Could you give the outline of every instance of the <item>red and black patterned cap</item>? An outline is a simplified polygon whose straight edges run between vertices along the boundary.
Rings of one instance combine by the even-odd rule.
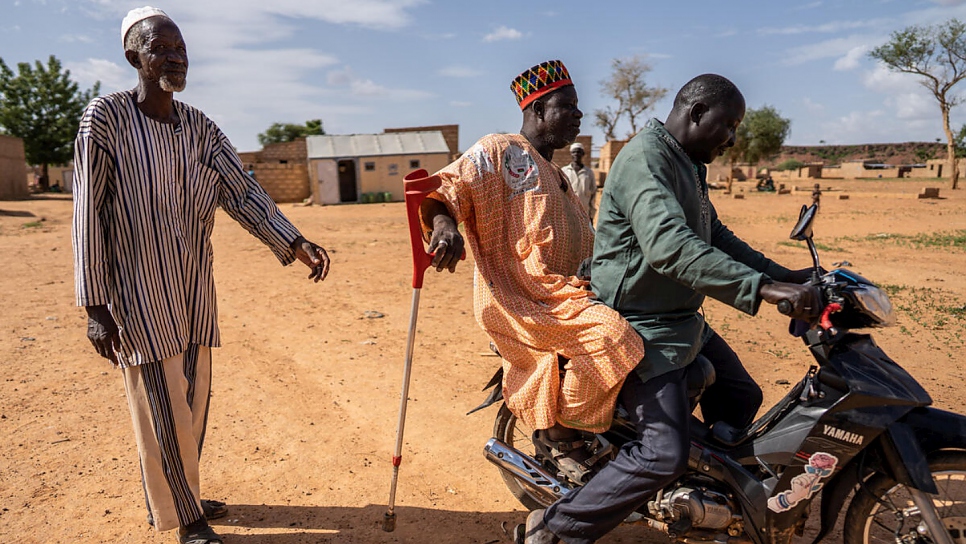
[[[569,85],[573,85],[572,81],[566,68],[560,60],[551,60],[539,64],[532,67],[515,78],[510,87],[514,94],[521,110],[525,109],[532,101],[557,89]]]

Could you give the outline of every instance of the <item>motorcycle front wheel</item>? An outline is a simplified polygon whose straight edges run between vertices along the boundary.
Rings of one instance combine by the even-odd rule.
[[[532,440],[533,430],[519,420],[510,411],[505,404],[502,404],[494,423],[493,436],[530,457],[535,459],[535,450]],[[533,493],[520,481],[501,469],[500,474],[510,492],[524,506],[529,510],[534,510],[547,507],[552,503],[541,500],[537,494]]]
[[[875,474],[856,493],[846,515],[843,539],[845,544],[906,543],[925,543],[932,542],[907,489],[890,478],[881,474]],[[939,493],[933,500],[940,518],[952,537],[953,542],[966,544],[966,453],[948,451],[939,454],[928,463]]]

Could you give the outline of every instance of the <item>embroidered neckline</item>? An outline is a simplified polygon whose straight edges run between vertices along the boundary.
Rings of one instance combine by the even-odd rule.
[[[710,226],[710,210],[709,191],[706,183],[702,183],[700,177],[700,166],[693,161],[687,154],[679,142],[668,132],[663,123],[653,117],[649,122],[647,126],[653,130],[658,136],[670,146],[684,155],[691,166],[695,184],[700,200],[700,209],[701,221],[706,227]]]

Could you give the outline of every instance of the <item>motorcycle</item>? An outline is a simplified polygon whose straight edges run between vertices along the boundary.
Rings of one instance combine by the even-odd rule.
[[[721,421],[710,427],[692,416],[688,470],[682,477],[658,493],[627,520],[666,532],[675,542],[718,544],[786,544],[802,534],[813,503],[821,490],[820,529],[812,544],[822,541],[835,524],[848,498],[843,537],[845,544],[880,542],[966,544],[966,416],[930,407],[931,397],[910,374],[887,356],[870,335],[852,331],[893,325],[896,318],[886,292],[847,268],[823,272],[811,233],[817,206],[803,208],[789,238],[806,242],[815,268],[811,282],[821,293],[824,309],[816,323],[791,322],[816,362],[782,400],[746,429],[736,429]],[[502,404],[495,421],[493,435],[484,448],[486,458],[497,466],[508,489],[528,509],[544,508],[583,484],[570,479],[531,440],[532,433]],[[624,409],[618,404],[610,430],[585,438],[595,469],[607,463],[622,444],[637,438]],[[689,394],[695,403],[709,378],[707,361],[689,364]],[[502,401],[502,368],[483,390],[493,388],[488,398],[475,411]],[[785,300],[777,308],[788,315],[792,308]]]

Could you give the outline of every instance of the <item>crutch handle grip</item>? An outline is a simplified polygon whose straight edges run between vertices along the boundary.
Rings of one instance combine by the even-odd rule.
[[[442,182],[438,175],[430,175],[424,168],[409,173],[404,179],[404,194],[413,260],[413,288],[418,289],[422,287],[424,274],[434,258],[434,253],[427,252],[424,246],[420,218],[420,206],[425,198],[440,187]],[[460,259],[465,260],[465,250]]]

